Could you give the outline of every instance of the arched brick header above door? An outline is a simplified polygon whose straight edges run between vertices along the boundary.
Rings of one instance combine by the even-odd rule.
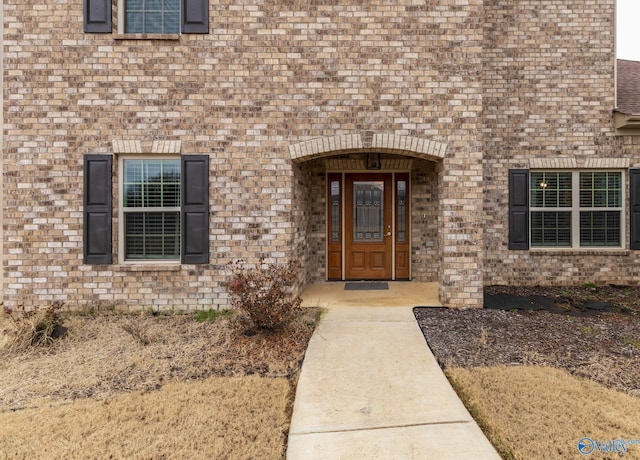
[[[303,162],[318,158],[344,153],[349,153],[364,150],[370,150],[383,153],[389,153],[408,156],[433,161],[444,159],[447,151],[447,144],[410,136],[402,136],[386,134],[374,134],[369,142],[365,141],[361,134],[352,134],[318,138],[291,145],[289,149],[292,162]]]

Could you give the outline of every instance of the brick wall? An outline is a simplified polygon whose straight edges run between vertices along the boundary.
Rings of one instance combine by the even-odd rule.
[[[478,74],[482,29],[480,1],[372,2],[210,2],[210,35],[183,35],[177,40],[139,40],[82,32],[82,2],[6,0],[5,5],[5,229],[5,291],[7,302],[32,304],[59,299],[73,306],[90,302],[187,308],[220,307],[228,303],[221,284],[227,275],[225,264],[236,257],[255,261],[261,254],[277,262],[302,253],[309,269],[306,279],[321,277],[324,263],[311,216],[319,183],[310,166],[301,174],[290,161],[288,147],[297,142],[335,134],[377,133],[414,136],[452,143],[451,155],[466,158],[470,150],[465,141],[474,129],[480,99]],[[136,141],[145,154],[156,141],[180,141],[180,152],[211,155],[211,265],[151,268],[146,266],[87,266],[82,263],[82,155],[89,153],[110,154],[125,141]],[[113,229],[118,230],[116,193]],[[114,233],[114,255],[121,251]],[[119,2],[114,1],[114,19]],[[114,185],[119,176],[115,166]]]
[[[421,161],[414,161],[412,170],[411,183],[411,194],[412,226],[411,231],[412,275],[413,279],[424,282],[435,282],[439,280],[440,266],[440,254],[438,238],[438,217],[439,209],[437,164],[433,162]]]
[[[183,35],[177,40],[133,40],[110,35],[82,34],[81,1],[42,2],[9,0],[5,2],[5,155],[6,295],[8,303],[34,303],[60,299],[70,303],[105,302],[126,305],[150,304],[160,307],[200,308],[228,303],[220,283],[226,278],[225,264],[236,257],[255,261],[261,254],[277,261],[302,253],[308,268],[307,279],[321,277],[323,263],[316,224],[310,221],[319,184],[310,165],[297,172],[287,156],[290,144],[318,137],[357,133],[388,133],[451,142],[450,155],[465,158],[477,149],[466,144],[474,135],[481,96],[479,74],[482,29],[480,1],[388,1],[320,3],[314,2],[211,2],[210,9],[210,35]],[[211,156],[211,265],[195,267],[85,266],[82,262],[82,155],[88,153],[114,153],[115,142],[138,141],[145,153],[155,141],[180,141],[181,153],[205,153]]]
[[[415,278],[440,281],[442,301],[453,306],[480,306],[483,284],[585,280],[633,281],[637,259],[634,253],[560,256],[507,250],[507,170],[526,166],[531,158],[627,158],[632,166],[640,166],[636,139],[614,136],[610,117],[614,102],[614,1],[508,1],[489,0],[326,2],[215,1],[210,4],[210,34],[159,40],[82,33],[82,1],[5,0],[4,141],[5,296],[7,304],[63,300],[73,307],[92,302],[164,308],[219,308],[229,303],[221,283],[227,278],[226,263],[239,257],[255,262],[262,255],[275,262],[299,256],[306,266],[300,284],[324,278],[323,204],[325,187],[319,160],[291,160],[290,146],[316,138],[358,135],[369,148],[376,135],[407,136],[446,144],[446,155],[417,161],[413,174],[413,264]],[[117,154],[133,147],[147,154],[156,145],[179,146],[179,154],[209,154],[211,206],[210,231],[211,264],[202,266],[89,266],[82,264],[82,158],[85,153]],[[118,255],[117,191],[114,197],[114,256]],[[120,172],[114,160],[114,185]],[[114,0],[114,18],[120,1]]]
[[[614,2],[590,1],[485,1],[483,80],[483,117],[485,216],[485,284],[580,284],[589,282],[602,283],[637,284],[640,256],[634,251],[508,251],[507,176],[509,168],[527,168],[536,164],[574,165],[584,167],[599,161],[603,164],[627,164],[633,167],[640,166],[640,143],[637,137],[615,137],[611,116],[615,103]],[[624,215],[624,222],[628,228],[628,216]]]

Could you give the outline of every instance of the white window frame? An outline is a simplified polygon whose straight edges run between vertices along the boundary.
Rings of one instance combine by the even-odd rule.
[[[133,35],[137,33],[126,32],[125,28],[126,22],[126,17],[125,13],[126,9],[126,4],[127,0],[118,0],[117,7],[117,26],[118,34],[122,34]],[[149,32],[143,34],[145,35],[177,35],[181,34],[181,21],[179,18],[178,26],[178,32],[172,33],[157,33]],[[182,1],[178,0],[179,11],[180,19],[182,14]]]
[[[124,164],[125,160],[176,160],[180,161],[181,155],[148,155],[121,155],[118,159],[118,253],[118,259],[120,264],[132,264],[177,265],[181,264],[182,238],[182,222],[180,222],[179,235],[179,250],[177,259],[127,259],[125,247],[125,214],[130,209],[134,209],[138,212],[176,212],[181,213],[181,206],[177,207],[144,208],[125,208],[124,203]],[[182,184],[183,179],[181,175],[180,179]]]
[[[548,169],[531,169],[529,172],[529,179],[531,184],[531,175],[534,173],[571,173],[571,190],[572,196],[571,207],[535,207],[530,204],[529,211],[529,233],[530,249],[534,251],[545,251],[580,250],[584,251],[619,250],[625,247],[626,241],[626,178],[625,171],[620,169],[575,169],[569,170],[559,169]],[[580,207],[580,173],[604,173],[610,172],[619,173],[621,177],[621,194],[619,207]],[[616,246],[581,246],[580,241],[580,212],[598,211],[616,211],[620,213],[620,245]],[[571,240],[569,246],[537,246],[533,245],[532,231],[533,230],[532,219],[533,212],[571,212]],[[530,189],[527,193],[531,194]]]

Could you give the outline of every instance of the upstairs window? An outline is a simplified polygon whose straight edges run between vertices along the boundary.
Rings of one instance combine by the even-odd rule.
[[[125,0],[125,17],[124,32],[129,33],[152,34],[178,34],[180,31],[180,0]]]
[[[118,15],[117,33],[125,34],[154,35],[209,34],[209,0],[116,0],[113,4],[117,7]],[[84,20],[84,33],[97,33],[108,34],[113,33],[112,18],[112,0],[83,0]]]

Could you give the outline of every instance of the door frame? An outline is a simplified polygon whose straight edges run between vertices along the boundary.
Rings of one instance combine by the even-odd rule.
[[[349,170],[347,171],[330,171],[326,172],[325,209],[326,216],[325,259],[326,279],[330,281],[347,281],[346,272],[347,243],[346,239],[349,235],[345,235],[346,225],[346,205],[353,206],[353,204],[346,202],[347,193],[345,193],[346,175],[355,174],[361,177],[368,175],[373,177],[382,174],[388,174],[391,178],[391,234],[391,276],[390,280],[411,280],[411,175],[409,170],[385,170],[379,171],[357,170]],[[406,193],[406,199],[404,205],[405,220],[404,227],[404,241],[400,241],[398,230],[400,226],[398,221],[400,212],[397,202],[399,182],[403,182]],[[332,187],[334,192],[338,192],[335,198],[332,193]],[[335,223],[335,216],[338,216],[339,222]]]

